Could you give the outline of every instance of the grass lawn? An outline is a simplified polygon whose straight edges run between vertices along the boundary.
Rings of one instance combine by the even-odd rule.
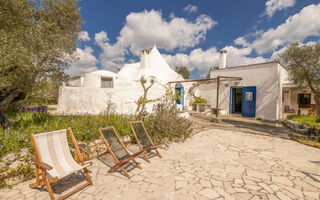
[[[313,127],[320,128],[320,116],[312,115],[294,115],[287,117],[291,120],[301,123],[310,127]]]

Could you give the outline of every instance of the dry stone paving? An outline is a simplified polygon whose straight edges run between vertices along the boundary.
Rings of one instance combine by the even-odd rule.
[[[290,140],[229,130],[213,129],[198,133],[182,143],[171,143],[168,149],[159,149],[164,158],[153,157],[150,164],[139,158],[138,160],[141,164],[142,170],[135,168],[131,165],[127,166],[132,177],[130,181],[118,172],[112,173],[107,173],[109,167],[98,160],[94,160],[94,164],[90,169],[94,185],[86,188],[75,194],[70,199],[164,199],[172,200],[187,199],[203,200],[212,199],[248,199],[252,200],[259,199],[273,200],[310,199],[320,199],[320,149],[305,146]],[[0,189],[0,199],[49,199],[48,194],[44,188],[39,189],[29,189],[27,181],[17,185],[10,189]],[[82,175],[67,177],[63,182],[54,185],[54,190],[57,197],[73,185],[82,181]]]

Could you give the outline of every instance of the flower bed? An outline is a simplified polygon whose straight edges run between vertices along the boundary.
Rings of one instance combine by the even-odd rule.
[[[90,151],[97,151],[101,150],[101,144],[99,147],[99,139],[98,128],[103,127],[114,126],[120,136],[128,135],[134,143],[134,137],[129,126],[129,121],[139,120],[137,116],[128,116],[112,114],[110,115],[101,115],[95,116],[91,115],[73,116],[63,116],[51,115],[47,113],[37,112],[23,112],[21,113],[11,113],[10,119],[12,126],[8,129],[0,129],[0,188],[6,185],[18,183],[20,181],[33,177],[33,171],[29,161],[33,158],[33,148],[31,144],[31,134],[34,134],[67,128],[71,127],[75,137],[78,142],[86,143]],[[177,113],[170,110],[170,112],[163,112],[163,107],[160,112],[156,112],[143,120],[150,135],[157,144],[165,139],[173,141],[184,139],[188,137],[192,131],[190,122],[186,119],[179,117]],[[71,146],[73,141],[68,137]]]

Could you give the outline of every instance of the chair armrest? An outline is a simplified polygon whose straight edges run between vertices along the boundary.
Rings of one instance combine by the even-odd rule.
[[[54,168],[48,164],[47,164],[43,162],[41,162],[37,160],[34,159],[32,160],[33,164],[34,164],[40,167],[41,168],[45,169],[46,170],[50,170]]]
[[[81,151],[86,154],[88,155],[92,155],[94,153],[90,151],[83,147],[79,146],[80,151]]]

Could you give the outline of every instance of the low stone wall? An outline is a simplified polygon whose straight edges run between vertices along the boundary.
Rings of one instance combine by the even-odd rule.
[[[13,185],[23,181],[29,177],[31,175],[27,172],[31,172],[34,168],[31,164],[30,160],[32,159],[32,156],[27,148],[23,148],[17,153],[10,153],[0,158],[0,179],[1,181],[0,186],[7,185]],[[27,174],[23,174],[19,172],[22,171],[26,172]]]
[[[319,135],[320,135],[320,129],[315,127],[310,127],[298,122],[287,119],[284,122],[287,127],[288,127],[297,133],[301,134],[302,135],[306,136],[312,139],[316,139],[316,136]]]

